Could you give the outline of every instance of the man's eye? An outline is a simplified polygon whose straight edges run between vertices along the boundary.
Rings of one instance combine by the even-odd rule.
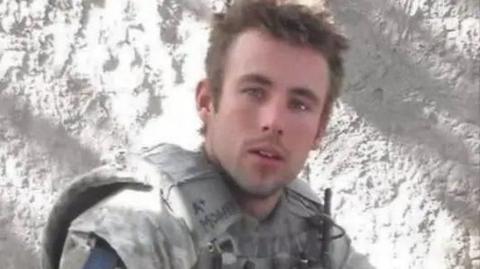
[[[302,101],[300,100],[291,100],[290,104],[290,108],[291,108],[298,111],[309,111],[310,109],[310,107]]]
[[[259,88],[246,88],[241,91],[256,99],[262,99],[264,95],[264,93],[263,89]]]

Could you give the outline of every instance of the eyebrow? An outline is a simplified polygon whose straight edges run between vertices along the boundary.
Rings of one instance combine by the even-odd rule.
[[[263,75],[257,74],[251,73],[253,74],[247,74],[241,77],[240,80],[241,84],[243,82],[253,82],[268,86],[272,86],[273,84],[273,83],[270,79]]]
[[[313,90],[310,89],[305,87],[294,87],[290,89],[289,88],[289,93],[292,95],[308,99],[309,100],[315,104],[319,104],[320,103],[320,99],[314,94]],[[267,86],[272,86],[274,83],[267,77],[263,75],[254,73],[250,73],[252,74],[247,74],[242,76],[239,81],[241,83],[251,82],[256,83]]]
[[[297,96],[305,98],[309,100],[315,104],[320,104],[320,102],[319,98],[315,95],[311,89],[300,87],[296,87],[291,90],[291,91],[294,96]]]

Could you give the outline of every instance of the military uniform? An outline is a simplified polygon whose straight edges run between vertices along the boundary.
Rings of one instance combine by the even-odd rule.
[[[275,209],[265,220],[259,221],[242,213],[232,196],[221,173],[207,161],[203,153],[186,151],[174,145],[162,144],[137,157],[128,157],[120,163],[99,168],[79,178],[61,197],[52,212],[45,232],[43,269],[81,269],[86,262],[93,247],[99,241],[105,242],[114,249],[121,261],[117,268],[136,269],[160,269],[261,268],[289,269],[296,268],[323,268],[327,266],[333,269],[342,268],[349,254],[349,241],[342,229],[323,213],[320,201],[304,182],[297,180],[288,186]],[[325,250],[322,229],[327,224],[333,227],[329,233],[330,242]]]

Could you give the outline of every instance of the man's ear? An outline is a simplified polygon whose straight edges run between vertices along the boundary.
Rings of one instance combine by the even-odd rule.
[[[197,112],[203,123],[206,123],[207,120],[210,115],[214,112],[213,109],[213,97],[212,92],[211,85],[208,79],[203,79],[197,84],[196,93],[196,104]]]

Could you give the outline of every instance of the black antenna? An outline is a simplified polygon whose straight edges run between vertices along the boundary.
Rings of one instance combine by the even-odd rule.
[[[329,255],[329,247],[331,239],[331,232],[332,224],[330,219],[326,218],[325,217],[322,227],[322,244],[321,248],[322,254],[322,262],[325,269],[330,269],[331,267],[331,263]],[[331,204],[332,192],[330,188],[326,188],[324,192],[324,211],[323,213],[328,216],[331,216]]]

